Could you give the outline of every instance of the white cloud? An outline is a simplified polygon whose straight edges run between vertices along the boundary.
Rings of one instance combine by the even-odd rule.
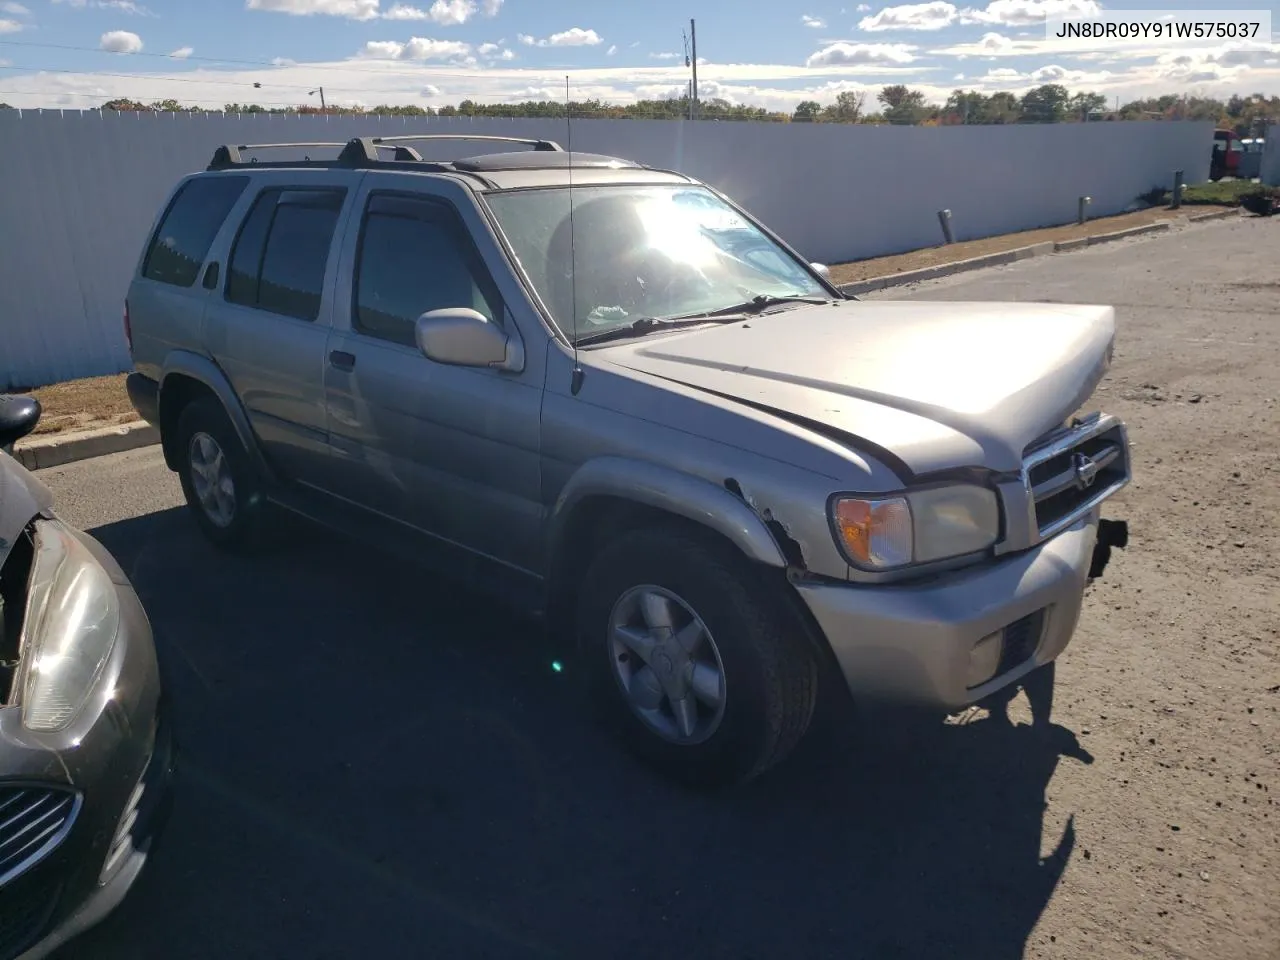
[[[271,62],[273,66],[281,67],[290,66],[295,66],[297,62],[289,58],[279,57],[274,57]]]
[[[858,25],[860,29],[867,32],[936,30],[941,29],[955,22],[959,13],[954,4],[939,0],[933,2],[887,7],[874,15],[863,18]]]
[[[870,5],[863,3],[859,3],[856,8],[856,12],[861,13],[867,13],[872,9]]]
[[[298,16],[323,15],[341,17],[361,21],[376,19],[379,15],[379,0],[246,0],[246,9],[282,13]]]
[[[859,44],[838,42],[829,45],[808,58],[805,65],[809,67],[850,66],[880,64],[906,65],[913,62],[917,58],[911,52],[918,48],[905,44]]]
[[[117,30],[104,33],[100,39],[100,48],[105,51],[123,54],[131,54],[140,52],[143,48],[143,42],[137,34],[127,31]]]
[[[23,24],[15,20],[9,19],[0,19],[0,35],[19,32],[23,29]]]
[[[806,27],[817,29],[821,29],[826,27],[826,21],[820,18],[807,15],[801,15],[801,23]]]
[[[503,5],[504,0],[483,0],[482,5],[483,14],[487,17],[496,17],[499,13]]]
[[[1101,5],[1094,0],[991,0],[984,9],[967,9],[961,12],[960,19],[962,23],[978,23],[1014,26],[1041,25],[1048,17],[1059,18],[1096,16],[1101,10]]]
[[[154,16],[150,10],[132,0],[51,0],[56,4],[64,4],[75,9],[105,9],[140,16]]]
[[[189,46],[184,46],[173,51],[168,55],[170,58],[177,59],[187,59],[194,53],[194,49]]]
[[[454,26],[464,24],[477,13],[477,5],[474,0],[436,0],[429,8],[425,9],[404,4],[397,4],[382,15],[383,19],[392,20],[421,21],[429,20],[443,26]]]
[[[486,58],[495,60],[508,61],[514,60],[516,56],[513,51],[502,46],[501,42],[497,43],[484,43],[477,47],[477,53]]]
[[[546,45],[555,47],[570,46],[599,45],[603,39],[593,30],[574,27],[568,30],[553,34],[546,39]]]
[[[430,98],[440,97],[443,92],[440,87],[429,83],[420,90],[420,96]]]
[[[618,49],[616,44],[610,46],[606,52],[606,56],[614,56]]]
[[[962,81],[966,78],[964,73],[956,73],[953,78],[954,81]]]
[[[0,11],[15,16],[30,16],[31,13],[29,9],[20,3],[14,2],[5,2],[0,5]]]
[[[670,52],[663,52],[655,53],[651,52],[648,56],[652,59],[663,60],[673,60],[679,58],[681,55]]]
[[[552,47],[592,46],[601,44],[603,40],[594,30],[574,27],[565,31],[553,34],[545,38],[538,38],[525,34],[519,34],[517,38],[519,43],[528,46]]]
[[[452,61],[467,61],[471,52],[470,44],[458,41],[447,41],[415,37],[404,43],[393,41],[367,41],[359,55],[366,58],[377,59],[419,61],[435,60]]]

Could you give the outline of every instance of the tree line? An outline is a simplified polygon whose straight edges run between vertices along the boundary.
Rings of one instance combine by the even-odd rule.
[[[871,102],[864,92],[844,91],[828,106],[812,100],[801,101],[793,112],[775,111],[714,98],[699,100],[696,106],[698,120],[917,125],[972,125],[1151,120],[1209,120],[1242,136],[1262,135],[1269,123],[1280,123],[1280,98],[1259,93],[1225,99],[1172,94],[1109,105],[1103,93],[1071,92],[1060,84],[1044,84],[1019,95],[1007,92],[988,93],[956,88],[942,105],[928,103],[924,93],[904,85],[884,86]],[[378,105],[373,107],[311,106],[269,107],[252,103],[227,103],[225,113],[309,114],[521,118],[564,118],[567,111],[574,118],[625,119],[683,119],[691,115],[688,96],[666,99],[645,100],[623,105],[594,100],[570,101],[531,100],[519,103],[484,103],[469,99],[447,106]],[[174,98],[148,103],[127,99],[114,99],[102,104],[102,109],[143,112],[204,112],[201,107],[186,106]]]

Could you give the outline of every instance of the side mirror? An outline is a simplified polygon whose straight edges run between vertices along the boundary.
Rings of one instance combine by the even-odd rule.
[[[825,280],[830,280],[830,271],[826,264],[819,263],[811,263],[810,268]]]
[[[35,429],[42,412],[41,404],[33,397],[0,394],[0,447],[8,452],[15,442],[31,433]]]
[[[415,333],[418,347],[427,358],[443,364],[478,367],[492,367],[517,372],[523,368],[523,351],[521,342],[472,308],[447,308],[425,312],[416,321]]]

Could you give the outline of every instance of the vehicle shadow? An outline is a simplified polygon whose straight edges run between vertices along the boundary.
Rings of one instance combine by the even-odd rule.
[[[119,559],[147,605],[169,673],[181,756],[166,840],[130,898],[110,921],[58,955],[69,958],[378,957],[658,957],[1019,958],[1075,849],[1072,820],[1045,835],[1046,788],[1062,758],[1092,762],[1069,731],[1042,718],[1034,726],[987,720],[940,728],[919,741],[854,733],[839,708],[825,711],[793,759],[741,790],[702,795],[670,786],[619,752],[584,711],[570,661],[536,628],[442,582],[359,547],[301,527],[263,556],[237,557],[207,547],[184,512],[174,510],[92,530]]]

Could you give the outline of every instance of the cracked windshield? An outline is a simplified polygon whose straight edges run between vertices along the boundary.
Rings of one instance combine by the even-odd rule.
[[[736,210],[707,189],[666,186],[586,186],[580,187],[531,189],[487,195],[487,201],[528,278],[563,332],[575,339],[631,324],[642,318],[666,319],[717,311],[760,297],[829,297],[828,292],[802,264]]]

